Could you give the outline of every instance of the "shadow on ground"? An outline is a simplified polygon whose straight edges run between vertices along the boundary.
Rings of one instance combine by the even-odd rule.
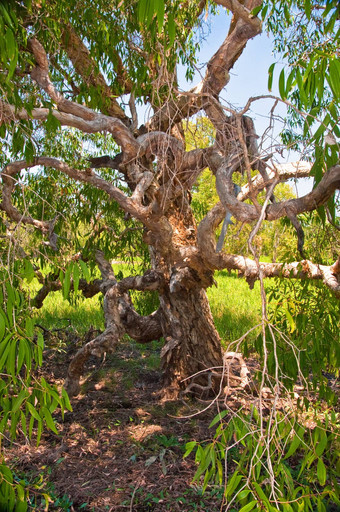
[[[99,365],[95,357],[90,363],[88,376],[83,382],[81,394],[72,400],[73,411],[65,413],[64,421],[57,413],[59,435],[47,432],[43,435],[39,448],[25,441],[5,449],[6,457],[20,478],[24,478],[32,487],[30,510],[46,510],[46,503],[41,497],[42,491],[50,496],[49,510],[68,511],[173,511],[219,511],[223,493],[220,488],[212,488],[203,495],[200,488],[191,484],[196,468],[193,457],[183,458],[186,442],[194,439],[200,441],[212,437],[208,427],[217,411],[212,409],[203,415],[182,419],[177,416],[188,416],[204,405],[187,400],[164,402],[160,399],[160,374],[157,368],[159,360],[159,346],[155,344],[141,348],[126,341],[117,352]],[[67,350],[48,350],[43,374],[51,381],[61,385],[72,351],[76,350],[76,342]]]

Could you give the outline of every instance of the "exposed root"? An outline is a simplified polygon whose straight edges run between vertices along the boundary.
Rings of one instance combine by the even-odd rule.
[[[244,389],[249,385],[250,379],[249,381],[250,372],[245,362],[241,353],[233,352],[227,352],[224,354],[225,374],[225,378],[227,383],[224,389],[224,394],[227,395],[229,394],[231,388]]]
[[[93,355],[100,357],[106,353],[114,351],[121,337],[117,328],[114,324],[109,327],[101,334],[94,339],[84,345],[76,354],[73,358],[69,366],[67,375],[64,386],[70,397],[71,396],[76,396],[80,390],[80,378],[84,371],[84,366],[87,360]]]

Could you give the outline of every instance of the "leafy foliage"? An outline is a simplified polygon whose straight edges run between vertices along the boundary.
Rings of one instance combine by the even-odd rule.
[[[262,6],[262,18],[265,19],[268,31],[273,34],[276,52],[283,56],[287,65],[280,71],[278,83],[281,100],[289,100],[291,106],[288,113],[287,126],[282,135],[284,143],[293,148],[302,147],[314,162],[312,173],[315,179],[315,184],[319,183],[325,170],[339,161],[339,141],[340,133],[338,124],[340,92],[340,62],[338,56],[338,42],[340,34],[339,17],[339,3],[335,0],[330,0],[321,5],[317,2],[305,0],[285,2],[264,2]],[[268,88],[272,88],[275,64],[270,65]],[[334,200],[330,200],[329,207],[334,221],[336,216]],[[325,215],[323,207],[319,212],[324,221]]]
[[[336,420],[334,414],[325,413],[324,420],[313,420],[313,428],[308,428],[305,423],[308,416],[308,409],[304,420],[277,413],[276,422],[267,421],[263,424],[263,416],[254,406],[250,414],[243,413],[230,417],[225,409],[211,422],[211,427],[218,424],[213,442],[203,446],[194,441],[187,443],[185,457],[194,450],[198,468],[193,481],[199,481],[203,477],[203,489],[206,489],[209,483],[222,484],[225,468],[232,466],[233,470],[226,483],[225,492],[225,502],[231,510],[246,512],[252,510],[270,512],[298,512],[311,510],[326,511],[328,506],[334,504],[339,507],[340,499],[336,478],[339,470],[337,435],[332,426]]]
[[[0,420],[0,443],[6,430],[13,441],[20,434],[30,439],[36,431],[36,443],[39,444],[43,427],[59,434],[51,414],[59,407],[63,416],[66,409],[71,410],[71,406],[65,389],[60,393],[56,387],[49,384],[43,377],[35,377],[35,371],[42,363],[44,340],[41,332],[35,332],[34,321],[29,312],[26,300],[19,286],[20,281],[25,279],[29,282],[34,276],[34,270],[29,259],[15,260],[10,273],[2,266],[0,270],[1,289],[0,287],[1,303],[7,306],[0,309],[0,401],[1,405]],[[0,505],[10,511],[15,510],[21,512],[27,509],[27,491],[21,482],[16,482],[10,469],[1,460]]]

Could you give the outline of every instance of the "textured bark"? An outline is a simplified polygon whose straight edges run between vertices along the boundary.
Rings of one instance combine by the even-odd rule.
[[[197,383],[209,389],[210,369],[222,368],[223,363],[220,339],[214,324],[209,304],[204,290],[195,288],[190,290],[183,289],[173,293],[167,293],[161,296],[160,300],[163,313],[163,327],[165,343],[161,352],[162,362],[164,373],[164,390],[167,397],[176,396],[180,389],[186,388],[189,382],[184,380],[203,370],[208,370],[194,378]],[[216,391],[220,382],[214,380],[209,391]]]

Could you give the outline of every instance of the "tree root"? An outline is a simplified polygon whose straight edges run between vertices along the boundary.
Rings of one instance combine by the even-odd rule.
[[[94,355],[100,357],[108,352],[113,353],[117,345],[121,338],[118,331],[117,327],[113,324],[97,337],[84,345],[73,358],[69,366],[67,375],[64,386],[69,396],[76,396],[80,390],[80,378],[83,373],[85,364],[91,355]]]

